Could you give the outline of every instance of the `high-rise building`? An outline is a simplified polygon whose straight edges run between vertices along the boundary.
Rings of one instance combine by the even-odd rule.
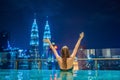
[[[78,56],[75,58],[81,59],[82,58],[86,58],[86,56],[85,51],[86,51],[85,47],[81,46],[79,48],[76,56]],[[78,60],[78,63],[79,69],[86,69],[86,65],[85,67],[86,64],[86,61],[84,60]]]
[[[103,57],[102,50],[103,49],[95,49],[95,57],[98,58],[102,58]]]
[[[4,51],[3,50],[8,48],[9,35],[9,32],[3,31],[1,32],[0,33],[0,51]]]
[[[37,58],[40,56],[39,53],[39,33],[37,24],[36,19],[35,17],[33,24],[32,25],[31,34],[30,38],[31,36],[30,45],[30,52],[32,57]]]
[[[107,58],[111,57],[111,49],[109,48],[105,49],[102,49],[103,58],[104,57],[109,57]]]
[[[32,25],[31,34],[30,38],[31,36],[30,45],[30,54],[32,59],[38,59],[40,57],[39,50],[39,35],[38,26],[36,20],[36,19],[35,17]],[[31,69],[38,69],[38,64],[36,60],[34,60],[30,63],[31,65]]]
[[[47,39],[46,38],[51,40],[51,36],[50,27],[48,23],[48,20],[46,20],[45,29],[44,27],[44,32],[43,39]],[[45,42],[43,42],[43,49],[42,58],[48,58],[49,46],[49,44]]]

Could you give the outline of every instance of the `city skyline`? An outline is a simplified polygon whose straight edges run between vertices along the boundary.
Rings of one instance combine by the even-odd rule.
[[[73,0],[67,1],[58,1],[54,0],[50,1],[46,0],[42,1],[32,1],[25,0],[17,1],[13,0],[9,1],[1,0],[0,3],[0,31],[4,30],[10,32],[10,42],[12,46],[17,47],[24,48],[29,48],[30,35],[32,23],[34,19],[34,13],[36,13],[36,18],[39,30],[40,40],[39,38],[41,49],[42,47],[42,40],[46,18],[46,16],[49,16],[48,20],[51,27],[51,32],[52,38],[51,40],[55,42],[58,46],[58,48],[59,48],[64,45],[68,45],[71,49],[73,49],[79,36],[79,33],[83,31],[85,34],[85,36],[82,42],[82,45],[87,47],[85,48],[120,48],[120,42],[119,44],[120,38],[119,39],[120,34],[119,30],[120,22],[120,10],[119,12],[120,7],[119,2],[116,0],[112,1],[102,0],[95,1],[97,0],[87,1],[89,0],[83,1],[75,0],[74,2]]]

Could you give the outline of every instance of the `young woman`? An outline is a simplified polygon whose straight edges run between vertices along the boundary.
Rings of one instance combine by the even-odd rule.
[[[68,71],[68,70],[72,70],[73,68],[73,62],[77,52],[82,39],[83,39],[84,35],[84,32],[82,32],[82,34],[81,32],[78,40],[73,51],[71,55],[70,56],[69,48],[67,46],[63,46],[61,50],[61,56],[58,55],[58,53],[51,43],[52,42],[48,39],[46,39],[43,41],[49,43],[50,47],[52,50],[54,54],[55,55],[61,70]]]

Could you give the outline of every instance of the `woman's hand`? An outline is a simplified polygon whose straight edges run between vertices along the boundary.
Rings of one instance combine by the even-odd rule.
[[[80,35],[80,39],[83,39],[84,35],[84,32],[81,32]]]
[[[43,43],[44,42],[50,43],[50,40],[48,39],[43,39]]]

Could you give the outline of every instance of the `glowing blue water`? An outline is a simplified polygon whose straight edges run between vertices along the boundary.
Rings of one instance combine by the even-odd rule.
[[[90,70],[82,70],[70,72],[62,72],[58,70],[0,70],[0,80],[120,80],[120,71],[111,70],[113,71],[107,70],[97,70],[99,71],[95,70],[96,71]]]

